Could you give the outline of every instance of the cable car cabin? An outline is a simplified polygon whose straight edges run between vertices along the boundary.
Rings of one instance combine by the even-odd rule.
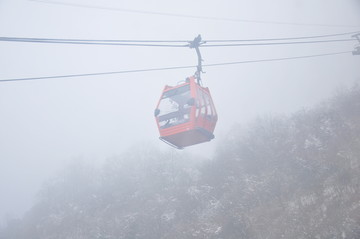
[[[214,138],[213,132],[218,118],[212,99],[210,95],[209,89],[201,86],[195,82],[196,77],[188,77],[185,83],[173,87],[169,86],[165,86],[161,97],[155,111],[155,116],[159,131],[161,140],[176,148],[181,149],[185,147],[209,141]]]

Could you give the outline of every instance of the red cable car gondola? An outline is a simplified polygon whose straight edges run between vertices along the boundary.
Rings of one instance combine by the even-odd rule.
[[[161,140],[179,149],[189,146],[209,141],[214,138],[213,132],[217,121],[217,114],[208,88],[200,86],[199,84],[195,82],[196,78],[194,76],[187,78],[185,83],[175,86],[165,86],[164,90],[155,110],[155,116],[160,135]]]
[[[155,116],[160,135],[161,140],[174,147],[180,149],[189,146],[209,141],[214,138],[213,132],[218,118],[208,87],[202,87],[200,83],[201,81],[200,74],[202,71],[202,60],[199,48],[200,44],[205,43],[201,41],[201,36],[199,35],[189,45],[190,48],[195,48],[198,58],[198,63],[197,70],[194,76],[187,78],[185,82],[176,86],[165,86],[155,111]]]

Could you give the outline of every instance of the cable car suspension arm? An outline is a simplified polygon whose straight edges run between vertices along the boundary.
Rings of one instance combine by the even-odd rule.
[[[192,48],[190,49],[195,48],[197,54],[198,60],[197,71],[195,72],[195,76],[199,85],[201,85],[201,73],[205,73],[202,69],[202,64],[203,58],[202,60],[201,54],[199,49],[200,45],[205,43],[204,40],[203,42],[200,34],[196,37],[195,37],[193,41],[189,42],[189,47]]]
[[[352,37],[356,38],[359,42],[359,44],[354,50],[352,53],[354,55],[360,55],[360,33],[358,33],[352,36]]]

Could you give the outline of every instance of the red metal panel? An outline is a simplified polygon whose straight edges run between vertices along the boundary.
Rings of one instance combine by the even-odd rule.
[[[158,109],[163,96],[166,92],[171,95],[169,91],[181,87],[188,85],[190,86],[190,96],[194,99],[194,103],[190,108],[189,112],[189,118],[187,122],[168,126],[160,126],[159,117],[155,116],[160,135],[162,140],[176,147],[181,148],[205,142],[212,140],[214,138],[213,133],[217,120],[217,114],[213,102],[211,98],[209,89],[198,85],[195,81],[195,77],[189,77],[185,83],[173,87],[169,86],[165,86],[163,93],[158,102],[157,109]],[[169,114],[162,116],[163,125],[166,118]],[[170,96],[165,96],[166,99]],[[188,103],[186,107],[189,107]]]

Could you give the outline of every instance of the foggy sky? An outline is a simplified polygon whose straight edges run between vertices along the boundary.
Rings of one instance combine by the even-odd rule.
[[[81,158],[96,164],[111,156],[120,154],[130,146],[146,143],[165,150],[169,148],[159,140],[153,112],[164,85],[173,85],[196,72],[196,68],[179,70],[20,82],[0,83],[0,219],[7,215],[20,216],[31,207],[43,182],[72,161]],[[247,39],[307,36],[359,31],[360,27],[336,27],[236,22],[216,20],[206,20],[76,7],[25,0],[0,0],[0,36],[95,39],[191,40],[200,33],[204,40],[221,39]],[[260,115],[290,114],[304,108],[312,107],[333,94],[339,88],[348,86],[360,80],[360,58],[350,54],[298,60],[204,68],[203,83],[209,87],[219,115],[214,142],[189,148],[184,151],[210,157],[232,126],[237,123],[245,125],[250,121]],[[110,46],[90,46],[0,42],[0,79],[100,72],[195,65],[197,60],[195,51],[190,49]],[[298,0],[254,1],[234,0],[220,1],[151,1],[79,0],[77,4],[169,13],[263,21],[313,24],[360,25],[360,2],[353,0]],[[354,42],[305,45],[224,48],[201,48],[205,64],[309,55],[353,50]]]

